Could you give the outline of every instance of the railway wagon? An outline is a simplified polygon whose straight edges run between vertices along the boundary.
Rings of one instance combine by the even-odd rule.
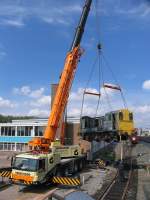
[[[93,134],[95,133],[100,135],[101,134],[105,135],[117,136],[121,135],[123,140],[129,138],[127,137],[133,135],[135,131],[133,117],[133,113],[127,109],[119,109],[121,110],[112,111],[107,113],[103,116],[93,118],[86,116],[81,118],[81,132],[82,136],[85,135],[92,133]]]

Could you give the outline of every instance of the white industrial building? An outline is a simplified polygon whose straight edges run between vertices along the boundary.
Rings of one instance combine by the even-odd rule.
[[[10,150],[17,151],[23,151],[26,149],[28,141],[29,141],[34,137],[42,136],[44,131],[44,129],[47,123],[47,119],[30,119],[26,120],[12,120],[12,123],[0,123],[0,150],[7,151],[7,150],[12,151]]]
[[[23,151],[27,149],[27,145],[30,140],[34,137],[44,136],[43,135],[43,133],[45,128],[47,124],[48,119],[46,118],[38,118],[36,119],[18,120],[12,120],[12,122],[10,123],[0,123],[0,151]],[[79,119],[70,117],[70,118],[67,119],[67,122],[75,123],[79,123]]]

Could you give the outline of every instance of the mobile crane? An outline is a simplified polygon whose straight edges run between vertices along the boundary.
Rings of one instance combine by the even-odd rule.
[[[56,94],[54,100],[46,129],[45,128],[44,136],[39,138],[33,138],[33,140],[29,142],[30,151],[22,154],[17,155],[13,160],[12,165],[12,169],[11,178],[13,182],[21,184],[35,184],[42,183],[48,181],[50,177],[57,175],[67,175],[78,171],[82,169],[86,159],[86,155],[81,153],[81,149],[79,145],[65,146],[55,144],[55,137],[59,122],[64,111],[68,100],[69,94],[74,77],[77,66],[80,58],[82,54],[82,51],[80,47],[80,43],[84,32],[84,29],[91,6],[92,0],[86,0],[82,12],[79,22],[78,26],[75,33],[70,50],[67,54],[64,66],[59,82]]]

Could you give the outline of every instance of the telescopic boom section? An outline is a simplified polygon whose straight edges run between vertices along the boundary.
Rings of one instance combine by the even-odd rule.
[[[67,55],[65,62],[64,68],[62,72],[61,76],[56,93],[53,103],[51,112],[48,120],[48,124],[45,130],[43,138],[35,138],[31,141],[29,142],[29,146],[36,147],[47,150],[48,149],[51,142],[54,141],[59,122],[64,111],[66,106],[69,95],[69,94],[74,77],[77,66],[81,55],[80,44],[83,35],[84,29],[87,19],[89,12],[91,6],[92,0],[86,0],[83,9],[79,22],[78,26],[76,30],[75,34],[70,50]]]

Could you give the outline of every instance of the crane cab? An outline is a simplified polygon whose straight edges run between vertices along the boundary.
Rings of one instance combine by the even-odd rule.
[[[51,175],[54,175],[55,171],[55,167],[60,163],[60,155],[57,153],[52,152],[50,153],[43,153],[33,152],[31,153],[26,153],[18,155],[14,158],[12,165],[12,171],[11,178],[14,183],[23,184],[34,184],[32,185],[37,184],[47,181],[45,180],[49,177],[49,173],[51,173]]]

